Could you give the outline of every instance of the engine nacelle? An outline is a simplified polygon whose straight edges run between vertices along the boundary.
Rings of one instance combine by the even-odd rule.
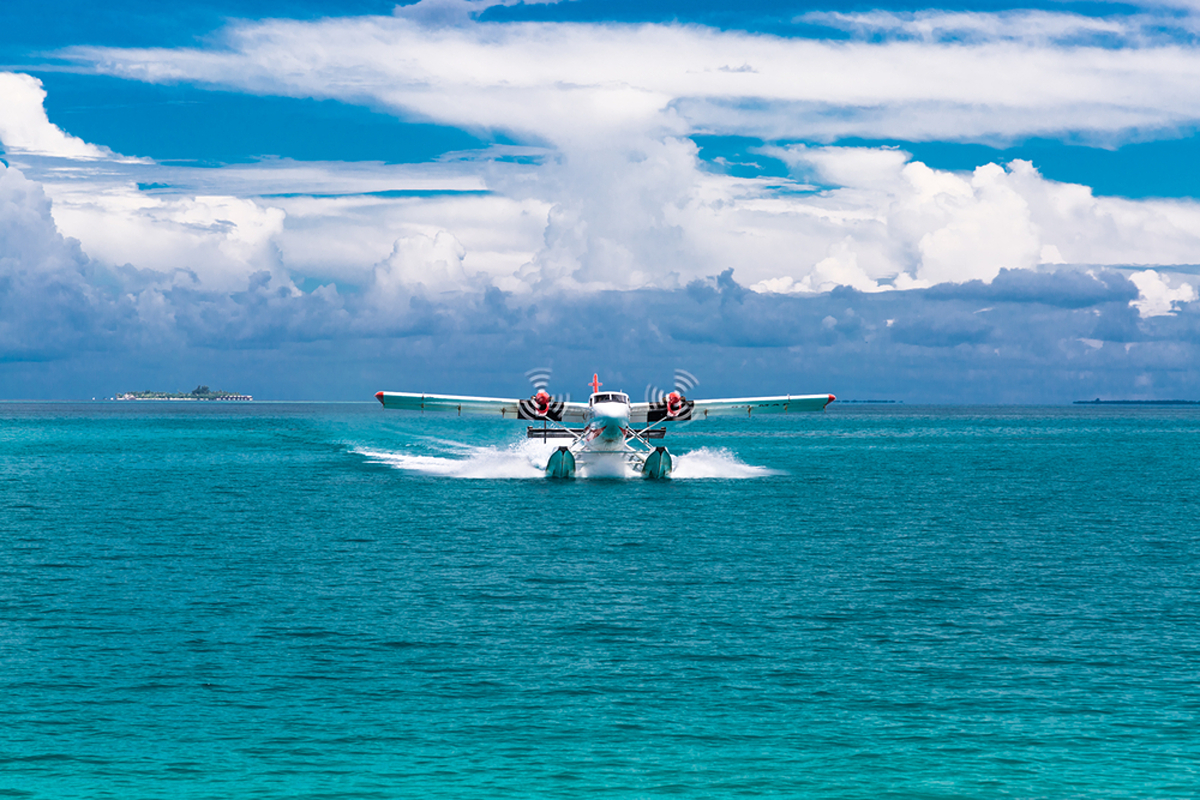
[[[673,391],[658,401],[650,403],[647,412],[647,423],[652,424],[664,421],[682,421],[691,419],[694,403],[677,391]]]
[[[540,390],[529,399],[520,400],[518,404],[518,418],[526,420],[545,420],[561,422],[564,408],[564,403],[548,394],[545,390]]]

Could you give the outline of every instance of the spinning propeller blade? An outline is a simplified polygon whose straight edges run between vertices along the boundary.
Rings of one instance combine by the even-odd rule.
[[[548,392],[548,388],[552,377],[552,367],[536,367],[525,372],[525,376],[532,386],[535,395],[539,392]],[[566,394],[556,394],[552,395],[553,401],[560,404],[570,402],[570,393]]]
[[[698,378],[688,371],[678,367],[674,372],[674,392],[681,396],[686,397],[700,382]],[[648,384],[646,388],[645,399],[646,403],[660,403],[665,401],[668,393],[654,385]]]
[[[536,367],[525,372],[525,376],[533,387],[535,391],[542,391],[547,390],[552,374],[552,369],[549,367]]]
[[[678,368],[674,372],[675,384],[675,391],[682,395],[686,395],[700,383],[699,379],[686,370]]]

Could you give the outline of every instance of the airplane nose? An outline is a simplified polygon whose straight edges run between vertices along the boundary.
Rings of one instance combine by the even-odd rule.
[[[604,417],[599,420],[601,429],[601,434],[602,438],[611,440],[623,437],[623,420],[618,417]]]

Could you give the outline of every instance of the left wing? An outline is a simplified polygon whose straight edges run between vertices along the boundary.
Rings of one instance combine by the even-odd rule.
[[[712,416],[753,416],[759,414],[812,412],[822,410],[836,398],[831,394],[720,399],[691,401],[684,399],[672,413],[666,400],[655,403],[631,403],[630,423],[651,424],[661,422],[706,419]]]
[[[379,392],[374,396],[387,409],[444,412],[462,414],[496,416],[509,419],[579,423],[585,422],[585,411],[588,407],[584,404],[553,401],[541,414],[532,399],[514,399],[394,392]]]

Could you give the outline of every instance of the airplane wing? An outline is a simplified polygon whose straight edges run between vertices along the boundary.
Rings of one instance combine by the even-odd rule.
[[[536,421],[551,421],[571,423],[582,423],[586,421],[585,416],[586,404],[552,401],[545,413],[540,413],[531,399],[514,399],[393,392],[378,392],[375,396],[384,408],[419,411],[450,412],[460,416],[464,414],[495,416],[503,418]]]
[[[705,400],[683,400],[674,414],[670,413],[666,400],[655,403],[631,403],[630,423],[635,424],[653,424],[665,421],[679,421],[705,419],[716,416],[755,416],[759,414],[794,413],[820,411],[836,398],[830,394],[815,394]]]

